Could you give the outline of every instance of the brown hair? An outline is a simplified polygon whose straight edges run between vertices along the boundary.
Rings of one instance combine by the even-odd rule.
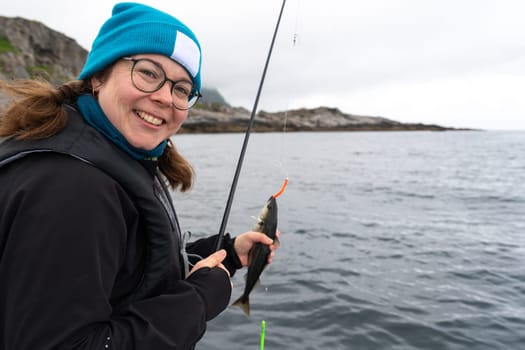
[[[10,82],[0,81],[0,90],[5,90],[9,95],[17,97],[0,114],[0,137],[14,137],[18,139],[36,139],[50,137],[64,128],[67,122],[67,115],[63,107],[64,103],[74,103],[80,94],[93,92],[89,81],[79,80],[72,81],[56,88],[47,82],[39,80],[19,80]],[[167,183],[175,190],[179,188],[183,192],[191,189],[194,173],[193,168],[189,163],[176,149],[170,140],[159,161],[159,169],[166,179]]]

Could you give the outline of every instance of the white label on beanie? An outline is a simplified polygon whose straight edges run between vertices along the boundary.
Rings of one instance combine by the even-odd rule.
[[[198,47],[194,41],[189,37],[183,33],[177,30],[177,32],[174,49],[171,58],[178,62],[186,68],[194,78],[198,73],[199,69],[200,57],[200,52]]]

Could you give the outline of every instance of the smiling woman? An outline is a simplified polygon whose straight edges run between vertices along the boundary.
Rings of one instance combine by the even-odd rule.
[[[14,99],[0,117],[0,160],[0,322],[1,348],[7,350],[46,349],[192,349],[205,332],[206,324],[226,308],[232,292],[231,276],[246,264],[248,253],[256,243],[261,243],[273,251],[278,247],[262,232],[245,232],[232,239],[229,234],[220,238],[223,249],[215,252],[217,235],[189,243],[181,232],[169,189],[187,191],[192,185],[193,169],[170,140],[187,117],[189,110],[201,94],[201,49],[195,34],[178,19],[151,7],[133,3],[121,3],[114,7],[112,15],[101,28],[78,79],[56,89],[48,83],[35,80],[0,82],[0,88],[13,95]]]
[[[110,123],[100,123],[98,118],[102,113],[89,114],[87,110],[82,110],[93,100],[91,96],[82,96],[79,105],[81,111],[90,116],[89,122],[95,127],[101,125],[115,128],[131,146],[137,149],[154,150],[160,153],[170,137],[177,132],[187,116],[191,91],[195,88],[187,72],[181,65],[162,55],[138,55],[134,63],[126,59],[120,60],[111,68],[110,74],[96,75],[90,79],[94,92],[97,96],[97,101]],[[176,78],[177,84],[166,84],[167,80],[165,70],[169,72],[169,76]],[[185,88],[184,93],[180,93],[180,84]],[[176,105],[183,106],[185,109],[177,108]],[[148,85],[144,77],[148,76]],[[142,70],[137,74],[137,68]],[[150,86],[152,80],[154,85]]]

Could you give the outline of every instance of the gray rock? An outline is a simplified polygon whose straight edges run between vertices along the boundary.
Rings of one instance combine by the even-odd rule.
[[[51,29],[39,22],[16,17],[12,18],[0,16],[0,40],[12,47],[0,53],[0,69],[3,79],[25,79],[39,77],[49,81],[55,85],[59,85],[76,77],[80,72],[88,52],[74,40],[57,31]]]

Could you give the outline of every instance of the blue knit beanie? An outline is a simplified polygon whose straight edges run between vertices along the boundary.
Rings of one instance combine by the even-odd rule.
[[[90,78],[96,73],[102,70],[122,57],[138,54],[159,54],[167,56],[185,68],[189,74],[197,91],[201,91],[201,77],[200,73],[202,60],[200,44],[192,31],[185,25],[177,19],[163,12],[148,6],[136,3],[119,3],[113,7],[112,15],[103,25],[93,43],[84,66],[78,78],[81,80]]]

